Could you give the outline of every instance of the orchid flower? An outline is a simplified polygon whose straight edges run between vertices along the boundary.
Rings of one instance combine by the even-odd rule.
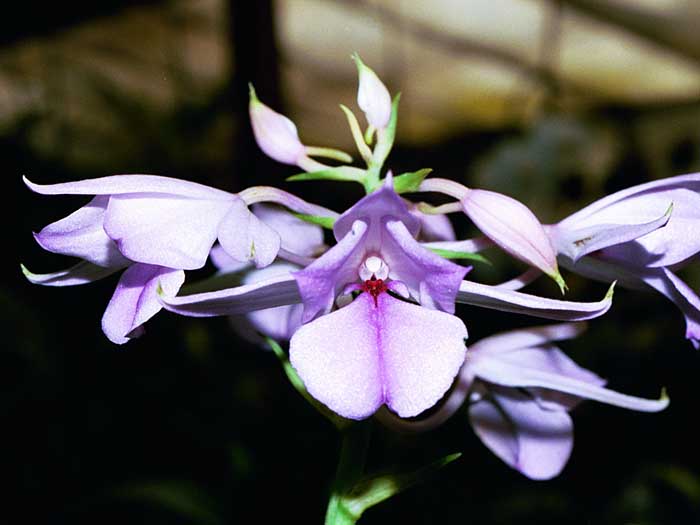
[[[697,232],[700,225],[700,175],[694,174],[669,178],[639,185],[618,192],[593,203],[556,224],[548,227],[548,232],[558,253],[561,264],[570,270],[591,278],[603,280],[618,280],[622,286],[634,289],[656,290],[675,303],[684,315],[686,322],[686,336],[696,348],[700,347],[700,297],[671,270],[685,266],[700,250],[700,237]]]
[[[103,331],[112,342],[122,344],[143,333],[142,325],[162,308],[156,292],[160,286],[163,293],[175,296],[184,281],[184,270],[197,269],[204,265],[212,245],[217,238],[230,257],[239,261],[251,261],[258,267],[270,265],[280,250],[280,235],[249,211],[243,197],[198,184],[164,177],[144,175],[123,175],[52,185],[37,185],[25,179],[26,184],[35,192],[48,195],[65,194],[96,195],[89,203],[70,215],[47,226],[35,235],[37,242],[47,251],[80,258],[81,262],[66,270],[49,274],[36,274],[24,269],[25,276],[33,283],[51,286],[67,286],[89,283],[126,268],[109,303],[102,320]],[[250,201],[268,198],[308,212],[325,213],[321,207],[303,206],[298,198],[258,188],[247,190]]]
[[[228,289],[176,297],[161,297],[166,308],[177,313],[194,316],[233,315],[279,306],[303,303],[303,325],[294,334],[290,343],[290,360],[312,396],[338,414],[351,419],[367,418],[384,403],[402,417],[414,416],[433,406],[449,388],[464,359],[467,331],[462,321],[453,315],[456,301],[553,319],[572,320],[588,319],[603,314],[611,304],[610,294],[599,302],[579,303],[547,299],[463,280],[468,268],[457,265],[422,247],[416,240],[421,224],[394,189],[389,175],[381,189],[363,198],[335,221],[334,233],[338,243],[300,271]],[[348,306],[332,311],[339,297],[360,292]]]
[[[387,413],[380,414],[380,419],[392,428],[413,432],[434,428],[452,416],[466,402],[468,406],[469,420],[477,435],[490,450],[507,464],[531,479],[549,479],[558,475],[567,463],[573,447],[573,425],[569,412],[583,400],[588,399],[636,411],[653,412],[664,410],[670,401],[664,394],[659,400],[644,399],[619,393],[604,387],[606,382],[594,373],[579,366],[551,342],[576,337],[583,329],[582,324],[567,323],[512,331],[485,338],[472,345],[455,387],[439,409],[428,418],[411,421],[401,420]]]

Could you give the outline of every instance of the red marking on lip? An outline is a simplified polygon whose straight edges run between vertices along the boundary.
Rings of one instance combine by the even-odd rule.
[[[361,288],[363,292],[367,292],[372,296],[374,300],[375,306],[377,306],[377,302],[378,296],[382,293],[386,292],[389,289],[382,279],[377,279],[373,274],[371,279],[365,281]]]

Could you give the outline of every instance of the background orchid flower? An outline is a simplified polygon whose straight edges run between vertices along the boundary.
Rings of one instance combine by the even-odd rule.
[[[23,267],[24,274],[30,282],[47,286],[68,286],[84,284],[103,278],[126,268],[104,313],[101,324],[104,333],[113,343],[122,344],[143,333],[142,325],[162,308],[156,292],[159,285],[168,294],[176,294],[184,281],[184,271],[162,266],[131,261],[120,253],[115,242],[106,235],[103,224],[108,197],[98,195],[87,205],[65,218],[49,225],[34,236],[41,246],[50,251],[84,259],[69,269],[49,274],[35,274]]]
[[[467,401],[470,423],[483,443],[505,463],[532,479],[549,479],[559,474],[568,461],[573,445],[573,425],[569,412],[585,398],[636,411],[653,412],[663,410],[670,403],[664,394],[659,400],[644,399],[615,392],[604,387],[606,382],[594,373],[579,366],[554,345],[553,341],[576,337],[584,326],[567,323],[506,332],[483,339],[472,345],[456,386],[439,410],[424,420],[403,421],[386,414],[381,415],[382,421],[393,427],[408,431],[422,431],[439,425],[455,413]]]
[[[556,224],[547,228],[562,264],[570,270],[592,278],[603,280],[618,280],[622,286],[635,289],[658,291],[675,303],[683,313],[686,321],[686,336],[697,349],[700,345],[700,297],[668,268],[676,269],[686,265],[700,250],[700,238],[697,234],[700,223],[700,175],[694,174],[660,180],[625,189],[593,203]]]
[[[458,199],[462,210],[484,234],[502,249],[515,258],[537,268],[557,282],[563,293],[566,287],[558,268],[556,253],[543,226],[529,208],[515,199],[499,193],[485,190],[467,188],[456,182],[437,178],[425,179],[420,186],[420,191],[436,191]]]
[[[79,258],[83,261],[66,270],[48,274],[35,274],[24,268],[25,276],[33,283],[51,286],[68,286],[91,282],[126,268],[102,320],[103,331],[112,342],[122,344],[142,333],[141,325],[162,308],[156,292],[160,288],[163,294],[176,295],[184,280],[184,270],[199,268],[205,264],[211,246],[217,238],[229,256],[241,262],[252,261],[258,266],[270,265],[280,249],[280,235],[249,211],[244,200],[235,195],[194,183],[163,177],[143,175],[124,175],[52,185],[37,185],[25,179],[26,184],[34,191],[44,194],[83,194],[96,195],[88,204],[66,217],[45,227],[35,235],[37,242],[46,250]],[[319,231],[313,230],[309,239],[319,240]],[[289,205],[298,207],[298,200],[289,199]],[[262,214],[271,215],[263,209]]]
[[[147,175],[120,175],[51,185],[40,185],[24,180],[33,191],[46,195],[73,194],[98,196],[85,209],[37,234],[37,241],[48,251],[75,249],[93,240],[86,235],[102,228],[108,238],[115,242],[119,253],[133,261],[186,270],[201,268],[205,264],[210,250],[217,238],[226,251],[236,260],[245,261],[250,260],[260,267],[270,264],[276,256],[280,245],[279,235],[254,216],[248,209],[245,201],[237,195],[195,183],[166,177]],[[87,231],[82,223],[91,220],[91,228]]]

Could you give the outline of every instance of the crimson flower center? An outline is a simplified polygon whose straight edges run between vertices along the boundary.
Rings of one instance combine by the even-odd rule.
[[[388,288],[386,284],[382,279],[377,279],[373,274],[372,277],[364,282],[361,287],[362,291],[367,293],[371,295],[374,300],[375,306],[377,306],[377,301],[378,297],[381,293],[386,292]]]

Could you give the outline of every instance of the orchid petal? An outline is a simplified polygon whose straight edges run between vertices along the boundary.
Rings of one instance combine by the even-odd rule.
[[[668,209],[669,205],[673,204],[673,214],[666,225],[634,241],[641,244],[649,255],[645,260],[630,261],[641,265],[655,267],[670,266],[684,261],[700,251],[700,238],[696,235],[700,213],[700,174],[673,177],[636,186],[618,192],[593,203],[563,220],[556,227],[565,230],[573,230],[608,223],[621,224],[636,224],[648,222],[658,218]]]
[[[232,258],[223,248],[219,243],[211,249],[209,256],[212,263],[221,273],[236,273],[250,268],[251,266],[249,261],[238,261]]]
[[[181,269],[196,269],[204,266],[210,250],[217,236],[219,224],[231,208],[234,202],[243,203],[233,195],[230,200],[205,200],[185,198],[154,194],[138,195],[128,195],[111,196],[107,209],[104,225],[105,231],[117,244],[121,252],[130,259],[139,262]]]
[[[514,349],[508,352],[500,352],[496,357],[493,353],[488,356],[483,353],[473,355],[474,360],[487,359],[493,359],[513,366],[533,369],[551,374],[569,378],[601,387],[605,385],[606,381],[593,372],[581,367],[554,345],[548,344],[542,344],[535,347]],[[580,403],[580,397],[549,389],[537,388],[529,388],[535,399],[543,408],[550,410],[570,410]],[[471,371],[475,374],[473,366]]]
[[[303,305],[299,304],[294,304],[250,312],[246,315],[244,323],[238,322],[236,325],[249,324],[254,331],[277,341],[289,340],[301,324]],[[246,274],[243,280],[244,285],[254,284],[274,277],[287,276],[293,271],[297,269],[296,265],[280,262],[259,270],[254,270]]]
[[[281,238],[281,248],[295,254],[309,257],[317,255],[324,243],[323,229],[316,225],[303,221],[287,211],[278,207],[264,204],[258,204],[253,207],[253,213],[264,223],[278,233]]]
[[[41,247],[48,251],[70,256],[79,257],[99,266],[108,267],[123,267],[127,262],[117,248],[116,244],[108,237],[103,228],[104,215],[110,197],[104,196],[99,196],[94,198],[86,205],[66,217],[47,226],[33,236]]]
[[[453,263],[421,247],[402,222],[394,220],[387,220],[385,226],[388,234],[384,240],[382,247],[382,253],[390,269],[390,277],[403,281],[423,306],[439,309],[449,313],[454,313],[456,296],[463,278],[470,269]]]
[[[669,299],[680,309],[684,316],[686,323],[686,337],[696,349],[700,348],[700,297],[683,281],[672,272],[666,268],[648,270],[641,275],[641,279],[649,286],[657,290]]]
[[[102,328],[106,336],[113,342],[117,344],[124,344],[131,338],[140,336],[143,332],[143,324],[157,313],[163,307],[158,300],[157,288],[161,288],[168,294],[175,295],[185,279],[183,271],[151,265],[137,263],[128,268],[122,275],[115,291],[104,313],[102,320]]]
[[[243,314],[258,310],[299,303],[301,299],[297,285],[293,275],[286,274],[251,284],[210,292],[181,296],[171,297],[160,293],[160,300],[167,310],[183,315],[195,317],[206,317]]]
[[[308,322],[320,313],[325,313],[331,310],[335,298],[345,285],[358,279],[357,271],[364,256],[363,242],[367,235],[368,227],[364,221],[356,220],[352,228],[339,242],[306,268],[293,274],[298,286],[304,305],[304,322]]]
[[[456,235],[450,219],[445,214],[428,214],[421,212],[418,208],[414,208],[409,211],[420,221],[420,230],[419,239],[423,242],[454,242],[456,239]]]
[[[300,198],[283,190],[274,187],[266,186],[253,186],[243,190],[237,195],[248,205],[265,202],[270,202],[278,204],[300,214],[313,216],[330,220],[334,220],[338,217],[338,213],[321,206],[307,202]]]
[[[575,263],[565,256],[560,256],[559,260],[562,266],[568,270],[572,271],[589,278],[604,282],[609,282],[614,281],[623,287],[635,290],[644,290],[648,291],[648,289],[642,282],[639,276],[643,270],[637,269],[629,269],[616,262],[603,259],[597,256],[589,256],[581,258]],[[622,246],[629,247],[632,243],[627,243]]]
[[[526,348],[534,347],[554,341],[572,339],[580,335],[585,328],[586,323],[560,323],[504,332],[484,338],[471,345],[470,356],[484,355],[495,356],[503,353]]]
[[[570,231],[563,227],[556,225],[549,230],[558,252],[570,258],[575,262],[582,257],[595,251],[611,246],[624,243],[642,237],[663,227],[669,222],[672,207],[670,205],[664,214],[651,221],[637,224],[617,224],[598,223],[590,226],[580,227]]]
[[[231,204],[230,208],[218,225],[217,233],[220,244],[234,259],[241,261],[251,261],[259,268],[267,266],[273,262],[280,248],[280,235],[249,211],[243,200],[238,199]]]
[[[638,411],[655,412],[662,410],[668,406],[669,400],[664,396],[656,401],[622,394],[602,387],[597,384],[531,367],[525,366],[521,363],[511,363],[504,357],[497,359],[473,359],[470,363],[471,371],[481,379],[504,386],[517,388],[538,387],[554,390],[583,398],[590,399],[620,407]]]
[[[197,183],[168,177],[149,175],[116,175],[106,177],[63,183],[44,185],[36,184],[23,177],[25,184],[34,192],[46,195],[64,195],[68,194],[87,195],[114,195],[136,193],[153,193],[197,199],[216,200],[231,200],[234,196],[229,193]]]
[[[683,313],[686,323],[686,336],[697,350],[700,346],[700,299],[695,292],[667,268],[632,268],[625,266],[623,262],[617,262],[621,257],[621,251],[633,256],[636,251],[645,251],[640,246],[633,243],[627,243],[623,245],[604,250],[603,255],[607,257],[609,252],[615,252],[615,260],[609,260],[591,256],[580,259],[577,263],[573,264],[565,257],[561,257],[562,265],[587,277],[604,281],[612,279],[617,279],[621,286],[631,289],[645,291],[653,289],[661,293],[674,303]]]
[[[86,261],[82,261],[65,270],[46,274],[36,274],[29,271],[26,267],[22,265],[22,270],[24,275],[31,283],[40,285],[57,287],[81,285],[96,281],[106,277],[122,269],[124,266],[116,267],[105,267],[95,265]]]
[[[457,297],[456,302],[504,311],[563,321],[579,321],[594,318],[604,314],[611,307],[613,287],[612,285],[602,300],[595,302],[578,302],[555,300],[481,284],[470,281],[462,281]]]
[[[467,333],[463,323],[458,318],[396,299],[385,293],[374,299],[370,294],[364,293],[349,305],[301,327],[293,336],[290,345],[290,360],[312,396],[343,417],[354,419],[362,419],[371,415],[384,403],[401,417],[415,416],[434,405],[449,388],[463,362],[466,350],[464,343]]]
[[[333,230],[335,237],[338,241],[347,235],[357,220],[365,221],[370,227],[367,240],[368,250],[379,251],[382,240],[381,236],[382,222],[385,217],[390,217],[403,223],[412,236],[417,236],[420,230],[420,221],[410,212],[406,203],[393,189],[393,184],[389,175],[380,189],[366,196],[340,216],[335,223]]]
[[[519,275],[507,281],[502,282],[494,286],[503,289],[517,291],[530,284],[541,276],[541,271],[537,268],[532,267]]]
[[[570,416],[564,411],[548,411],[541,408],[528,396],[515,390],[495,387],[490,387],[493,395],[469,406],[470,421],[475,432],[484,444],[497,456],[512,468],[532,479],[541,480],[550,479],[558,475],[567,463],[573,447],[573,426]]]
[[[546,274],[555,279],[563,287],[563,282],[558,270],[555,252],[543,227],[534,214],[524,205],[518,201],[502,194],[485,190],[471,189],[461,201],[464,211],[479,229],[505,251],[514,257],[540,269]]]

